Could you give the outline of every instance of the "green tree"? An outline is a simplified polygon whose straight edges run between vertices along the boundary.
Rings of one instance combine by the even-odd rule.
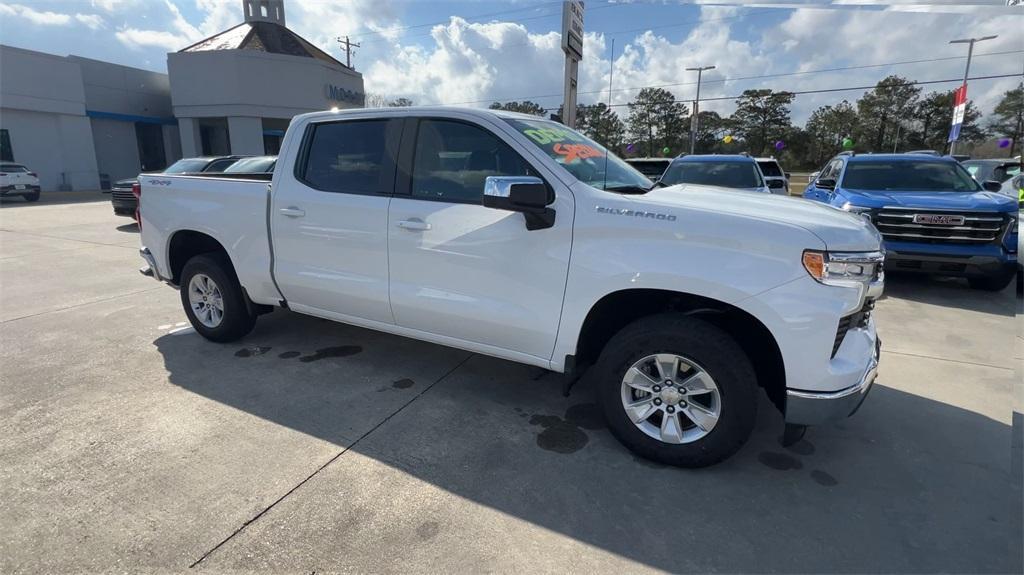
[[[1011,142],[1008,151],[1008,156],[1011,157],[1021,153],[1021,145],[1024,140],[1024,81],[1015,88],[1006,92],[994,109],[989,121],[989,128],[993,136],[1004,138],[1009,138]]]
[[[618,115],[603,102],[588,106],[578,106],[577,115],[577,129],[589,137],[617,154],[621,150],[625,137],[625,124]]]
[[[898,126],[904,126],[915,119],[921,89],[902,77],[893,75],[885,78],[877,83],[874,89],[864,94],[857,102],[857,110],[859,125],[855,138],[867,150],[880,152],[893,149]]]
[[[414,102],[410,99],[404,97],[400,97],[392,101],[387,105],[390,107],[410,107],[414,105]]]
[[[698,116],[699,122],[695,145],[695,153],[709,153],[720,152],[720,143],[725,134],[731,130],[731,123],[729,119],[721,117],[717,112],[711,111],[699,111]]]
[[[948,138],[953,116],[954,91],[933,92],[918,101],[915,118],[919,126],[919,131],[914,134],[913,138],[901,138],[901,142],[910,142],[913,147],[922,147],[939,151],[946,151],[948,147]],[[972,142],[978,142],[984,139],[986,135],[979,122],[981,113],[972,102],[968,102],[963,123],[960,132],[959,141]]]
[[[629,140],[635,143],[641,148],[641,152],[649,156],[661,156],[663,148],[669,148],[670,154],[682,152],[683,143],[688,137],[688,128],[686,122],[689,108],[677,101],[672,93],[660,88],[643,88],[638,94],[635,100],[629,103],[628,130]]]
[[[844,100],[834,106],[828,105],[820,107],[813,112],[807,122],[805,128],[810,140],[809,148],[806,155],[799,163],[803,166],[820,166],[835,154],[842,150],[842,141],[845,137],[852,136],[858,124],[857,112],[848,101]]]
[[[737,108],[731,117],[736,131],[746,139],[753,154],[763,155],[771,142],[781,137],[790,126],[790,111],[788,106],[793,102],[794,94],[786,92],[775,92],[769,89],[755,89],[744,91],[736,101]]]
[[[509,111],[545,117],[545,109],[540,105],[531,101],[525,100],[520,102],[515,101],[502,103],[496,102],[492,103],[489,107],[491,109]]]

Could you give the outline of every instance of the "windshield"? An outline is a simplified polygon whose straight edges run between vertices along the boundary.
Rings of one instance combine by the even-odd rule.
[[[264,173],[270,171],[277,157],[263,157],[261,158],[251,158],[239,160],[225,169],[223,173]]]
[[[783,177],[783,173],[778,164],[774,161],[765,161],[761,162],[757,162],[764,176],[769,177]]]
[[[846,168],[842,184],[843,188],[878,191],[930,191],[953,192],[973,192],[979,190],[979,186],[966,170],[958,162],[946,161],[872,161],[868,162],[849,162]]]
[[[761,178],[753,161],[742,162],[738,161],[678,161],[669,167],[662,179],[663,183],[670,185],[681,184],[694,184],[734,188],[757,188],[762,187]]]
[[[205,159],[194,158],[190,159],[183,159],[176,162],[164,170],[163,173],[168,174],[177,174],[195,172],[201,172],[205,166],[210,162]]]
[[[515,118],[504,118],[507,122],[553,159],[560,164],[578,180],[596,188],[612,191],[644,192],[652,187],[653,183],[646,177],[613,154],[608,154],[604,147],[559,123],[545,120],[527,120]]]

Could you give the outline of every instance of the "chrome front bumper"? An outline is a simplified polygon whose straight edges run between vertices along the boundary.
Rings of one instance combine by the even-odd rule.
[[[880,340],[876,340],[875,350],[860,380],[853,386],[834,392],[815,392],[787,389],[785,416],[786,423],[800,425],[815,425],[848,417],[857,411],[867,395],[877,376],[880,351]]]

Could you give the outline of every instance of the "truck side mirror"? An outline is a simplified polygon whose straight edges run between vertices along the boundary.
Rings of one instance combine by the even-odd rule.
[[[816,181],[815,184],[816,188],[834,190],[836,185],[836,179],[821,179]]]
[[[534,230],[552,227],[555,220],[555,210],[547,207],[555,200],[553,192],[541,178],[530,176],[489,176],[485,180],[482,202],[484,207],[524,213],[527,230]]]
[[[982,183],[983,189],[990,192],[1001,192],[1002,185],[999,181],[993,180],[987,180]]]
[[[767,184],[770,189],[783,189],[785,186],[785,182],[781,180],[776,180],[767,180]]]
[[[789,172],[784,172],[784,177],[788,180],[792,179],[791,173]]]

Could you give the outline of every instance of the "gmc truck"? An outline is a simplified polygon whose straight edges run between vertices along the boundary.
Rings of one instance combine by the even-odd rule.
[[[612,434],[638,455],[674,466],[699,467],[725,460],[744,444],[754,427],[760,389],[784,415],[788,441],[797,440],[807,426],[847,417],[857,410],[876,377],[880,348],[871,311],[884,286],[883,255],[879,233],[865,218],[801,199],[702,187],[659,187],[598,144],[561,124],[531,116],[488,110],[443,107],[319,112],[293,118],[270,182],[194,175],[142,175],[140,184],[143,272],[178,288],[185,313],[198,334],[214,342],[233,342],[249,333],[258,317],[276,307],[570,374],[567,382],[587,371]]]
[[[1004,289],[1013,281],[1016,273],[1018,204],[1012,198],[1000,193],[1001,181],[976,181],[964,167],[952,157],[918,153],[894,154],[856,154],[846,152],[833,159],[805,189],[804,196],[859,215],[873,222],[884,238],[889,270],[964,277],[972,288],[996,291]]]

